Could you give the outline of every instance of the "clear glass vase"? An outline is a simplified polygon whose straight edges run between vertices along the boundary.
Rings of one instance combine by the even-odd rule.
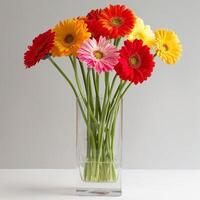
[[[82,112],[78,103],[76,107],[77,112],[76,114],[77,118],[76,125],[77,125],[76,130],[77,142],[76,146],[77,154],[77,166],[78,178],[76,191],[78,195],[94,196],[98,195],[103,196],[121,196],[121,166],[122,144],[122,127],[123,117],[122,119],[123,111],[122,100],[116,105],[109,105],[107,109],[102,113],[94,113],[92,117],[90,113],[86,108],[85,113],[87,113],[86,119],[84,119]],[[96,102],[103,106],[103,101],[101,97],[100,100],[102,102]]]

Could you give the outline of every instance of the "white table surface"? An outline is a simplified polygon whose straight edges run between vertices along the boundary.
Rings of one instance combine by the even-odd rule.
[[[76,181],[74,178],[74,170],[49,170],[43,169],[41,170],[0,170],[0,200],[71,200],[85,199],[90,200],[106,199],[131,200],[200,200],[200,170],[123,170],[122,186],[123,194],[121,197],[80,197],[74,195],[74,189]]]

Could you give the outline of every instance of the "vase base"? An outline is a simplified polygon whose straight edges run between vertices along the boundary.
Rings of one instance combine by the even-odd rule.
[[[121,190],[119,189],[106,189],[98,188],[100,189],[96,188],[77,188],[76,190],[76,194],[80,196],[121,196]]]

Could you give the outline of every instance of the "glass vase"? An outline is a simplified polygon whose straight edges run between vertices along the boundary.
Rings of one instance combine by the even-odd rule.
[[[122,144],[122,139],[123,105],[122,100],[115,104],[109,104],[107,108],[101,113],[95,113],[95,110],[93,116],[87,108],[83,111],[88,114],[85,119],[83,116],[83,112],[77,102],[76,106],[76,136],[77,140],[76,144],[77,156],[77,171],[78,179],[77,184],[76,191],[78,195],[91,196],[121,196],[121,166]],[[103,105],[103,99],[99,97],[99,100],[93,100],[95,104]]]

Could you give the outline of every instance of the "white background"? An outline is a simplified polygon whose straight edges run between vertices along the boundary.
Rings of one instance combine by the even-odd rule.
[[[60,20],[74,16],[85,15],[91,8],[104,7],[110,3],[116,3],[125,4],[136,11],[135,13],[154,29],[161,28],[170,28],[177,32],[183,44],[183,55],[181,61],[175,66],[167,66],[158,61],[152,77],[144,84],[132,87],[124,101],[124,133],[123,156],[123,167],[128,168],[167,169],[174,168],[179,169],[200,168],[200,66],[199,62],[200,32],[200,5],[198,0],[189,1],[185,0],[145,0],[102,1],[96,0],[61,0],[57,1],[49,0],[0,0],[0,168],[70,168],[75,166],[75,100],[69,88],[55,70],[46,60],[30,70],[25,70],[23,64],[23,54],[27,46],[35,36],[53,26]],[[68,74],[72,72],[69,63],[63,60],[64,67]]]

